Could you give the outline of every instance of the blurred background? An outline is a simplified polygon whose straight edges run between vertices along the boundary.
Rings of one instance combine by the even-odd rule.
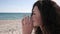
[[[24,17],[27,16],[31,16],[32,10],[32,8],[33,4],[38,0],[0,0],[0,34],[22,34],[22,24],[21,23],[23,22],[21,22]],[[60,7],[60,0],[51,0],[54,1],[58,4],[56,5],[59,5]],[[35,32],[33,30],[32,34]]]
[[[32,5],[33,7],[34,2],[38,1],[36,0],[0,0],[0,13],[31,13]],[[60,0],[51,0],[54,1],[60,6]]]

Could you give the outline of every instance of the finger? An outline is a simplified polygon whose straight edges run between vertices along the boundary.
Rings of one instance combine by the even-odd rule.
[[[27,17],[25,17],[24,20],[24,25],[27,25]]]
[[[29,20],[29,16],[28,17],[27,15],[26,20]]]
[[[30,19],[29,15],[27,19],[28,21],[28,26],[30,23]]]
[[[26,17],[25,16],[22,20],[22,25],[25,25],[26,21]]]
[[[27,24],[29,21],[29,17],[24,18],[27,20],[25,20]]]
[[[24,25],[24,17],[22,20],[22,25]]]
[[[32,22],[31,18],[29,18],[29,22],[28,25],[32,26],[33,25]]]
[[[30,20],[32,23],[32,18],[30,16]]]
[[[26,25],[30,25],[30,21],[29,16],[24,19],[26,19],[25,22],[26,20]]]
[[[23,25],[27,25],[29,21],[28,17],[25,17],[23,20]]]

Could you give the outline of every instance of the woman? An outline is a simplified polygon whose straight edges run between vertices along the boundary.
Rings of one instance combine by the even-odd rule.
[[[31,33],[33,29],[34,28],[36,32],[34,33],[37,34],[57,34],[56,28],[57,24],[55,23],[57,23],[56,16],[56,6],[54,6],[55,3],[49,0],[50,1],[46,0],[48,1],[42,1],[42,3],[39,1],[38,1],[33,5],[32,14],[30,18],[29,17],[25,17],[22,21],[23,34],[31,34]]]

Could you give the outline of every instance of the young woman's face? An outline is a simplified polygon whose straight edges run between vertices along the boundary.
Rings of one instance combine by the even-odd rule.
[[[40,12],[37,6],[35,6],[33,10],[31,11],[33,11],[32,16],[33,25],[35,26],[39,26],[40,24],[41,19],[39,18],[41,17]]]

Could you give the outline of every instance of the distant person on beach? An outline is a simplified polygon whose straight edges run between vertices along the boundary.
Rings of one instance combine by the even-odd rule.
[[[60,15],[59,17],[60,13],[60,10],[59,12],[60,8],[54,1],[49,0],[45,0],[43,1],[39,1],[35,2],[33,6],[32,11],[31,17],[27,17],[23,18],[22,23],[22,28],[23,34],[31,34],[34,27],[35,33],[36,34],[60,34],[60,20],[59,22],[60,18],[59,19]]]

